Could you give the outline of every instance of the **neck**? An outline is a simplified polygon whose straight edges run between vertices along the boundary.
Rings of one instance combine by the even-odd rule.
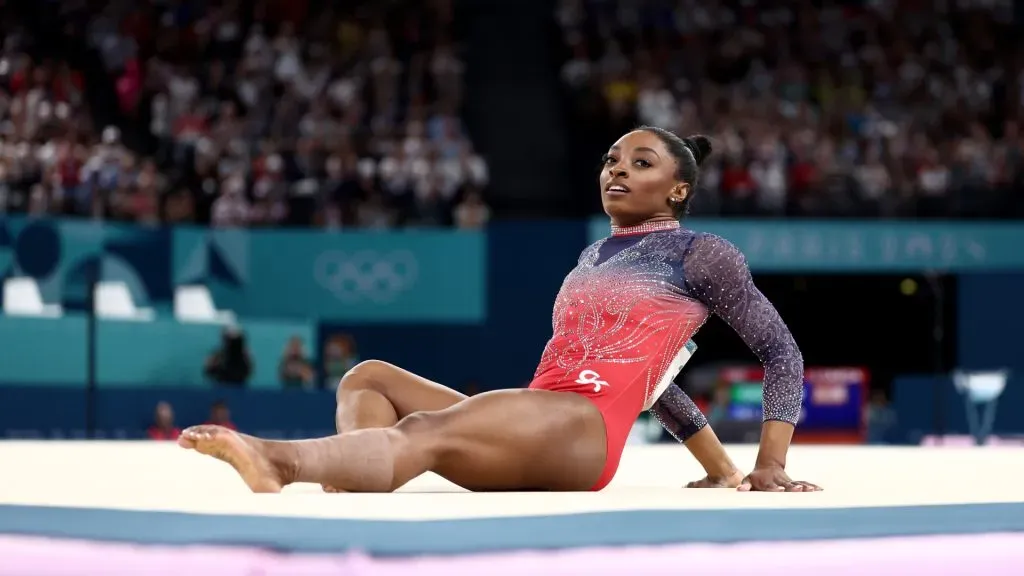
[[[611,236],[621,236],[643,234],[658,231],[672,230],[680,228],[680,223],[674,219],[662,219],[653,219],[641,222],[637,224],[628,226],[620,226],[613,223],[611,227]]]

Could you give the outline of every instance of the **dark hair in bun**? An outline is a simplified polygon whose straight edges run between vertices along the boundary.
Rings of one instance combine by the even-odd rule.
[[[675,134],[662,128],[650,126],[640,126],[638,130],[646,131],[657,136],[676,160],[677,164],[677,179],[688,184],[690,188],[690,192],[682,202],[672,205],[674,213],[677,217],[681,217],[688,212],[691,199],[696,192],[699,175],[699,167],[711,154],[713,149],[710,139],[703,135],[693,135],[685,138],[681,138]]]

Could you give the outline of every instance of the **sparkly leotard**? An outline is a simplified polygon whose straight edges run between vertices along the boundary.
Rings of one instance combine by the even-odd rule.
[[[530,388],[579,393],[593,400],[604,416],[608,440],[606,471],[594,489],[601,489],[613,478],[630,429],[641,411],[647,409],[678,439],[684,440],[707,424],[694,403],[672,382],[690,354],[686,345],[712,312],[728,323],[764,364],[763,419],[797,422],[803,395],[803,359],[791,334],[775,308],[754,285],[744,257],[734,245],[717,236],[682,229],[676,221],[650,223],[630,228],[613,228],[611,236],[585,248],[577,265],[565,279],[554,305],[552,336],[545,349]]]

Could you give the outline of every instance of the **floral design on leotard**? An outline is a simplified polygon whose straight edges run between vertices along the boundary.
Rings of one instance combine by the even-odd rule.
[[[606,243],[600,242],[585,249],[576,267],[566,278],[556,300],[553,315],[553,336],[543,355],[536,374],[558,367],[567,375],[576,372],[594,362],[635,365],[644,390],[643,408],[649,408],[659,384],[677,362],[677,356],[690,338],[707,318],[707,308],[682,291],[678,263],[674,261],[669,239],[662,234],[650,234],[625,249],[608,251]]]
[[[553,335],[541,358],[536,374],[553,369],[564,370],[567,375],[594,361],[636,365],[647,396],[643,408],[653,408],[657,418],[689,421],[675,426],[678,437],[689,437],[705,424],[690,398],[672,385],[665,389],[664,403],[653,397],[666,380],[675,377],[674,357],[703,324],[710,312],[720,317],[734,329],[764,365],[764,420],[798,421],[803,391],[803,361],[793,337],[773,306],[755,286],[743,255],[734,245],[717,236],[679,229],[629,236],[614,236],[597,242],[583,251],[577,265],[564,281],[553,311]]]

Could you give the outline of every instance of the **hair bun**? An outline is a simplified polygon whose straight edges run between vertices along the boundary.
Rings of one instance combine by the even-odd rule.
[[[712,152],[712,145],[710,139],[703,135],[695,135],[683,139],[684,144],[688,147],[693,154],[698,167]]]

